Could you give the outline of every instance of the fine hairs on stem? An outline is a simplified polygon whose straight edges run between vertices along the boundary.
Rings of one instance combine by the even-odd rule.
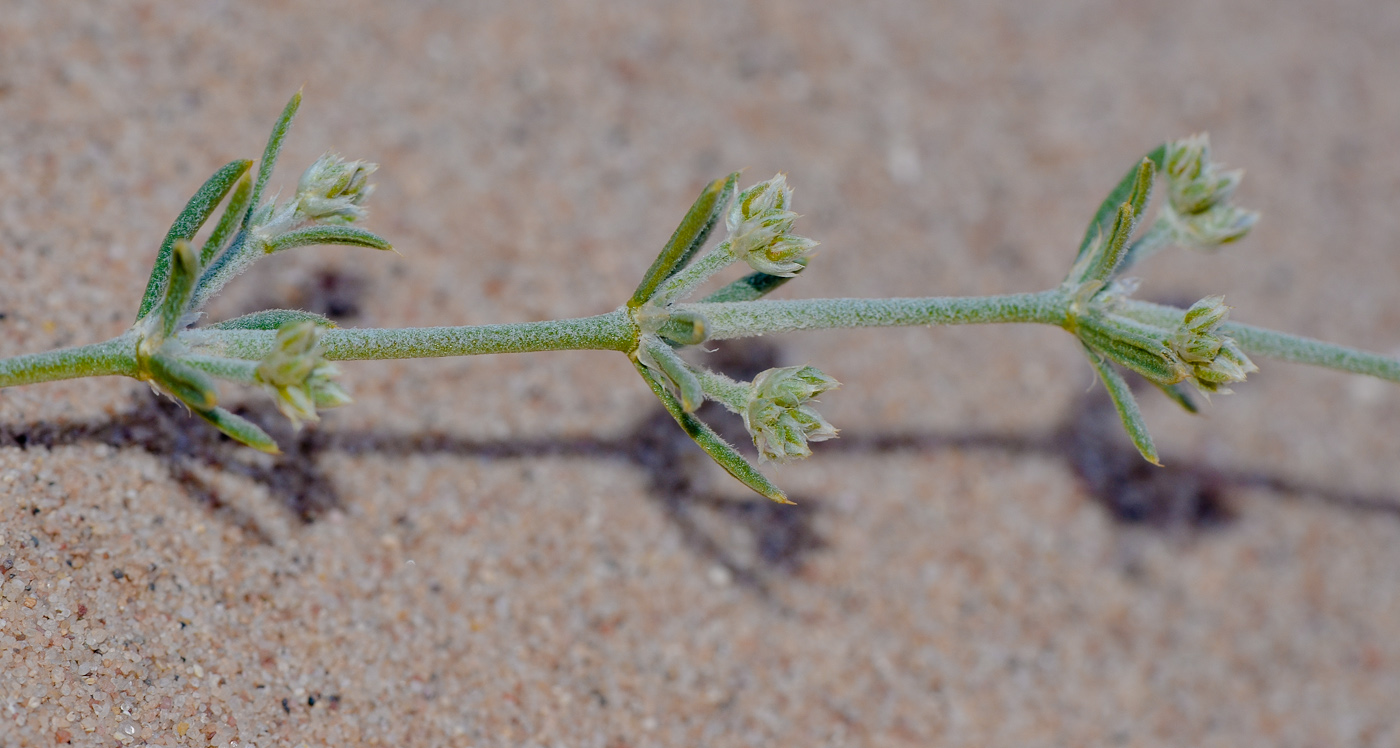
[[[221,167],[195,192],[162,241],[133,326],[117,338],[83,346],[0,359],[0,387],[89,376],[120,375],[145,381],[224,433],[251,448],[277,453],[277,444],[260,426],[219,406],[219,381],[262,387],[294,425],[317,420],[319,411],[352,402],[337,382],[337,361],[433,357],[555,350],[614,350],[624,354],[684,431],[719,465],[754,491],[779,503],[789,500],[755,465],[693,414],[705,400],[713,400],[742,418],[762,462],[806,458],[810,443],[838,436],[813,404],[840,383],[812,366],[781,367],[762,372],[748,382],[735,381],[677,354],[710,341],[831,328],[1007,323],[1032,323],[1059,327],[1074,336],[1110,395],[1129,437],[1146,461],[1161,463],[1126,376],[1142,376],[1183,408],[1196,413],[1198,396],[1226,393],[1258,368],[1251,357],[1299,362],[1400,382],[1400,360],[1231,321],[1222,295],[1208,296],[1185,309],[1134,300],[1137,281],[1123,274],[1138,261],[1171,245],[1211,253],[1246,236],[1258,216],[1230,202],[1243,172],[1224,170],[1211,159],[1208,138],[1202,134],[1157,146],[1128,171],[1093,215],[1062,284],[1044,291],[984,297],[768,300],[763,297],[805,270],[818,243],[794,233],[793,191],[782,174],[740,190],[737,172],[706,185],[625,304],[613,311],[586,317],[530,323],[390,329],[341,329],[326,317],[298,310],[268,310],[193,328],[208,300],[262,256],[319,243],[390,251],[390,242],[353,224],[363,217],[376,165],[325,154],[303,173],[289,201],[263,200],[269,178],[302,99],[298,92],[279,116],[255,173],[252,161],[238,160]],[[737,264],[749,271],[712,294],[692,300],[696,288]],[[192,241],[221,205],[224,209],[200,248]],[[1165,193],[1151,221],[1145,220],[1159,182]]]

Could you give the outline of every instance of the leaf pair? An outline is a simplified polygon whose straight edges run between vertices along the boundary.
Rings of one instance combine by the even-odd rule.
[[[1137,249],[1145,244],[1145,237],[1129,242],[1139,226],[1148,203],[1155,174],[1163,168],[1167,150],[1165,143],[1152,150],[1133,168],[1129,170],[1101,204],[1087,228],[1079,249],[1069,283],[1093,282],[1104,284],[1127,269],[1137,258]],[[1197,413],[1197,406],[1182,384],[1159,381],[1172,379],[1175,373],[1162,370],[1168,357],[1152,355],[1154,340],[1139,340],[1141,351],[1123,345],[1124,341],[1105,339],[1093,325],[1080,323],[1074,332],[1084,343],[1084,350],[1099,377],[1103,381],[1118,414],[1134,445],[1143,457],[1153,464],[1160,465],[1156,450],[1138,405],[1127,383],[1098,347],[1113,345],[1125,352],[1119,358],[1158,387],[1162,392],[1188,412]]]
[[[632,357],[634,365],[655,395],[681,427],[716,463],[755,492],[779,503],[792,504],[785,494],[741,454],[692,412],[704,398],[699,383],[683,361],[667,346],[639,341],[639,346],[648,345],[647,357],[663,369],[661,373],[640,362],[635,351]],[[664,283],[689,264],[706,242],[735,194],[739,174],[735,172],[706,186],[649,269],[627,305],[634,309],[648,303]],[[757,272],[731,283],[705,298],[702,302],[749,301],[761,298],[791,279]],[[659,331],[662,340],[673,345],[695,345],[704,341],[704,319],[672,317]],[[681,398],[672,392],[666,378],[677,383]],[[645,335],[653,341],[660,342],[651,335]]]

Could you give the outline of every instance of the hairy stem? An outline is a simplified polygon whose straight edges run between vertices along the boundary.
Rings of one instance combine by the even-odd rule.
[[[84,377],[110,375],[137,376],[136,337],[128,334],[104,342],[9,358],[0,360],[0,388],[41,382]]]
[[[949,297],[870,299],[827,299],[680,304],[675,308],[704,316],[708,340],[719,340],[801,330],[862,327],[940,325],[1020,322],[1065,325],[1069,297],[1058,289],[1046,292],[982,297]]]
[[[639,332],[624,308],[592,317],[526,323],[455,327],[435,327],[388,329],[330,329],[321,334],[320,349],[325,358],[332,360],[396,359],[560,350],[613,350],[629,352],[636,346]],[[249,330],[193,330],[181,335],[181,340],[202,352],[231,358],[260,359],[273,350],[277,331]]]

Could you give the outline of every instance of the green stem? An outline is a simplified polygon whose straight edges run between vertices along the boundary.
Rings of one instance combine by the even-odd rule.
[[[677,273],[654,294],[651,306],[663,306],[686,296],[697,287],[713,276],[731,265],[737,260],[729,242],[725,241],[718,245],[711,251],[701,256],[689,265]]]
[[[525,323],[454,327],[435,327],[388,329],[327,329],[320,338],[320,350],[328,360],[396,359],[560,350],[612,350],[629,352],[636,348],[639,332],[625,308],[592,317]],[[242,359],[261,359],[271,352],[275,344],[276,331],[252,330],[192,330],[181,335],[180,339],[203,353]]]
[[[1018,322],[1064,325],[1070,300],[1061,290],[983,297],[945,297],[877,299],[826,299],[680,304],[676,309],[693,312],[705,318],[707,339],[718,340],[802,330],[860,327],[939,325]]]
[[[137,376],[136,349],[136,337],[128,334],[104,342],[9,358],[0,360],[0,388],[49,381],[95,376],[117,375]]]
[[[1220,331],[1234,338],[1247,354],[1270,357],[1285,361],[1325,367],[1400,382],[1400,360],[1374,353],[1240,323],[1226,322],[1220,326]],[[1170,329],[1180,324],[1183,311],[1173,307],[1138,301],[1128,301],[1124,311],[1140,320]]]
[[[712,400],[719,403],[732,412],[740,415],[747,403],[753,387],[748,384],[736,381],[725,375],[702,367],[697,367],[696,374],[706,395]]]
[[[217,378],[248,384],[253,384],[257,383],[256,373],[259,362],[242,359],[234,359],[196,354],[181,357],[184,362]]]

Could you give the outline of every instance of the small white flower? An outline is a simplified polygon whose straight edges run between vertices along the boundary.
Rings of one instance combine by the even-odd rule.
[[[765,370],[754,379],[749,400],[740,414],[763,459],[775,461],[807,457],[812,453],[807,443],[835,438],[839,432],[815,410],[806,404],[821,394],[839,386],[839,382],[811,366],[794,366]]]
[[[814,240],[790,234],[797,214],[789,210],[792,190],[786,183],[785,175],[780,173],[771,179],[753,186],[739,194],[729,212],[726,221],[731,251],[755,270],[775,276],[792,277],[802,270],[803,264],[798,261],[808,256],[817,245]]]
[[[257,369],[257,378],[271,389],[277,407],[295,426],[300,427],[302,421],[319,422],[317,408],[327,409],[351,403],[350,396],[332,379],[340,373],[338,367],[321,357],[318,344],[321,328],[311,321],[307,320],[285,325],[278,330],[276,348],[261,361]]]

